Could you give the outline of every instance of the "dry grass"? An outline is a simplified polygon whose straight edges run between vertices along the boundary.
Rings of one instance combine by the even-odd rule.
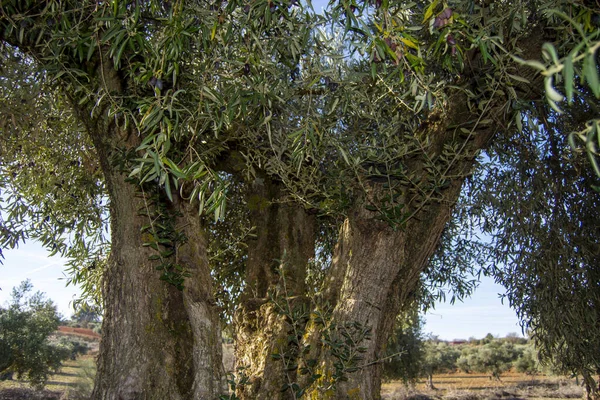
[[[45,390],[41,391],[34,391],[27,382],[18,380],[6,381],[0,381],[0,400],[34,399],[43,400],[76,400],[89,398],[93,385],[93,381],[95,373],[95,361],[93,357],[89,356],[84,356],[73,361],[69,360],[64,362],[63,366],[58,373],[51,376],[47,383]]]
[[[384,383],[382,389],[382,398],[388,400],[539,400],[583,398],[583,389],[572,380],[540,376],[533,377],[515,373],[509,373],[502,376],[500,381],[495,381],[482,374],[456,374],[435,375],[433,380],[436,390],[427,389],[424,381],[419,383],[413,388],[407,388],[400,382],[394,382]],[[0,400],[19,400],[23,399],[46,400],[79,400],[89,398],[92,389],[95,372],[95,361],[93,356],[84,356],[74,361],[67,361],[59,372],[51,377],[45,390],[40,392],[33,391],[25,381],[0,381]],[[225,348],[226,352],[231,352],[231,348]]]
[[[425,382],[421,382],[413,388],[406,388],[399,382],[385,383],[382,388],[382,398],[389,400],[479,400],[564,399],[581,398],[584,390],[573,381],[561,378],[543,377],[533,377],[516,373],[508,373],[502,376],[500,381],[491,380],[488,376],[480,374],[450,374],[436,375],[433,379],[435,390],[426,389]]]

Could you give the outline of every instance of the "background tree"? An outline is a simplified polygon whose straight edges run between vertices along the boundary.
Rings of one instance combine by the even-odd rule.
[[[540,371],[540,367],[538,357],[538,352],[532,344],[529,344],[522,347],[519,352],[520,354],[518,358],[514,362],[514,367],[518,372],[525,373],[530,375],[534,375]]]
[[[43,387],[49,375],[59,369],[63,360],[69,358],[70,352],[68,347],[52,344],[48,337],[57,330],[60,320],[56,307],[51,300],[47,300],[41,292],[31,293],[33,287],[29,281],[23,281],[20,286],[13,288],[11,302],[7,308],[0,308],[0,376],[6,378],[16,374],[16,378],[28,380],[34,387]]]
[[[84,325],[85,328],[87,328],[88,324],[93,322],[96,323],[101,321],[102,315],[102,310],[99,306],[91,305],[86,302],[80,304],[76,309],[75,313],[73,314],[72,319]]]
[[[406,385],[414,385],[417,381],[421,374],[424,355],[424,340],[422,330],[423,322],[416,309],[409,315],[403,315],[398,317],[398,321],[393,334],[390,338],[386,350],[386,359],[384,365],[384,375],[385,379],[401,380]]]
[[[452,346],[448,345],[446,342],[433,340],[429,340],[425,342],[424,349],[424,358],[422,362],[422,373],[426,376],[428,388],[433,389],[435,388],[433,382],[433,375],[439,373],[450,372],[456,369],[457,361],[460,355],[460,351]]]
[[[464,349],[456,362],[457,366],[466,372],[473,372],[489,373],[492,379],[500,380],[500,375],[511,368],[519,356],[519,352],[517,351],[512,343],[496,339],[488,342],[481,346],[473,347],[469,346]]]

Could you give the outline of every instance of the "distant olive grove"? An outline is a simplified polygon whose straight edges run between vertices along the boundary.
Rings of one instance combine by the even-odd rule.
[[[427,384],[428,388],[434,388],[433,376],[436,374],[456,372],[488,374],[491,379],[500,380],[502,374],[510,370],[527,374],[548,373],[552,372],[552,365],[542,366],[538,361],[538,355],[533,343],[529,339],[519,337],[515,334],[510,334],[503,338],[496,338],[491,333],[482,339],[457,340],[450,342],[441,340],[436,336],[423,337],[418,324],[404,329],[398,328],[388,344],[388,357],[385,363],[385,375],[388,380],[402,380],[406,384],[414,384],[420,378],[427,378]]]
[[[73,321],[63,321],[53,301],[46,298],[44,293],[38,291],[34,293],[32,283],[27,279],[12,290],[11,299],[6,307],[0,305],[0,380],[10,380],[14,378],[27,381],[34,387],[38,389],[44,387],[50,376],[61,368],[63,361],[70,359],[74,360],[78,355],[88,353],[88,343],[74,338],[56,335],[59,325],[71,323],[82,323],[90,326],[99,322],[100,313],[98,309],[94,309],[87,306],[80,307],[73,317]]]

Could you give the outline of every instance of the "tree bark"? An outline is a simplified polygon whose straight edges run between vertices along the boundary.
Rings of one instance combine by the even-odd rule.
[[[160,399],[216,399],[222,390],[221,384],[222,368],[220,330],[217,310],[212,296],[211,279],[206,252],[206,242],[197,212],[187,203],[178,199],[167,205],[177,217],[175,221],[176,229],[187,238],[176,250],[177,263],[190,275],[185,279],[183,291],[160,279],[160,272],[156,270],[156,262],[149,258],[157,252],[143,245],[152,235],[141,228],[151,222],[147,214],[154,206],[148,202],[147,193],[141,192],[139,186],[126,181],[126,174],[113,162],[121,153],[119,149],[129,150],[137,148],[139,137],[121,131],[107,118],[90,119],[85,111],[79,110],[80,116],[92,138],[101,163],[110,199],[111,225],[111,251],[107,269],[103,278],[103,299],[104,303],[103,334],[98,361],[98,369],[92,398],[109,400]],[[105,71],[105,76],[116,79],[114,71]]]
[[[410,216],[403,226],[395,229],[381,219],[379,212],[367,210],[366,205],[373,202],[383,187],[376,183],[370,184],[362,200],[358,199],[349,213],[341,229],[327,283],[325,299],[333,308],[328,334],[333,337],[332,343],[344,343],[344,337],[353,336],[353,343],[341,345],[355,356],[354,360],[343,359],[330,345],[322,346],[312,355],[320,360],[322,381],[329,383],[312,389],[321,398],[350,399],[380,399],[383,356],[388,337],[392,333],[396,316],[414,297],[420,285],[420,276],[436,249],[443,231],[451,216],[453,207],[458,198],[464,181],[474,163],[476,152],[484,146],[493,134],[492,130],[481,132],[474,138],[461,138],[457,135],[448,134],[445,129],[451,121],[447,120],[426,133],[431,139],[427,157],[434,160],[441,152],[445,143],[464,141],[464,152],[460,160],[448,168],[448,185],[434,198],[403,195],[398,201],[405,205],[404,209]],[[425,177],[424,162],[418,159],[406,161],[407,168],[418,172]],[[463,107],[458,100],[454,117],[458,120],[464,115],[459,112]],[[323,392],[323,387],[328,388],[332,383],[336,390]],[[313,333],[313,346],[318,346],[314,339],[318,335]],[[411,193],[407,186],[403,193]],[[368,338],[361,331],[369,333]]]
[[[185,201],[176,202],[182,214],[178,229],[186,233],[187,241],[178,251],[179,263],[185,267],[190,275],[185,281],[183,293],[184,304],[193,334],[193,356],[195,375],[193,386],[193,399],[212,399],[222,392],[223,361],[222,356],[222,346],[219,311],[213,296],[211,270],[208,260],[206,239],[197,208]]]
[[[235,315],[235,346],[236,368],[242,368],[248,379],[247,383],[238,387],[237,394],[241,399],[281,399],[294,398],[290,390],[282,391],[283,387],[296,381],[296,369],[292,367],[297,361],[301,332],[308,318],[308,309],[305,293],[306,266],[310,258],[314,256],[315,232],[315,218],[300,206],[292,203],[282,203],[283,196],[279,184],[264,176],[255,180],[249,192],[248,201],[251,222],[256,230],[256,238],[249,243],[247,269],[247,286],[240,306]]]
[[[142,246],[141,228],[148,223],[147,219],[137,215],[144,206],[132,185],[123,181],[122,177],[112,174],[110,187],[111,213],[111,253],[103,284],[104,316],[102,328],[103,332],[94,391],[92,399],[192,399],[194,379],[193,344],[194,338],[183,304],[183,293],[159,280],[159,275],[148,258],[153,254],[151,250]]]
[[[432,374],[428,374],[427,379],[427,388],[430,390],[434,390],[436,389],[433,383],[433,376]]]

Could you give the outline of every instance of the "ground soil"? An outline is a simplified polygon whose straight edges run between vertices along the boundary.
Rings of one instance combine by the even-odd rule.
[[[92,340],[100,340],[101,336],[97,333],[90,329],[65,326],[59,326],[58,329],[57,334],[70,335],[79,337],[83,339]]]
[[[0,390],[0,400],[57,400],[61,399],[62,392],[58,392],[46,390],[42,391],[36,391],[32,389],[26,388],[8,388]]]
[[[383,384],[381,393],[384,400],[550,400],[582,398],[584,389],[575,384],[575,380],[555,377],[536,376],[514,373],[508,373],[502,376],[500,381],[493,380],[488,376],[481,374],[471,374],[457,373],[449,374],[435,375],[433,379],[435,390],[426,389],[425,379],[410,388],[397,381],[387,382]],[[67,361],[58,373],[50,377],[46,390],[42,391],[35,391],[27,386],[27,382],[17,381],[0,381],[0,400],[61,400],[84,399],[91,389],[93,383],[94,357],[88,355],[73,361]],[[224,350],[230,350],[226,345]]]
[[[411,388],[407,387],[400,382],[392,382],[384,383],[382,387],[382,398],[388,400],[513,400],[522,399],[526,400],[583,398],[583,389],[575,383],[575,379],[569,379],[553,377],[548,377],[540,375],[534,376],[516,373],[508,373],[502,376],[500,382],[482,374],[472,374],[456,373],[435,375],[433,381],[435,388],[434,390],[427,389],[424,380]]]

